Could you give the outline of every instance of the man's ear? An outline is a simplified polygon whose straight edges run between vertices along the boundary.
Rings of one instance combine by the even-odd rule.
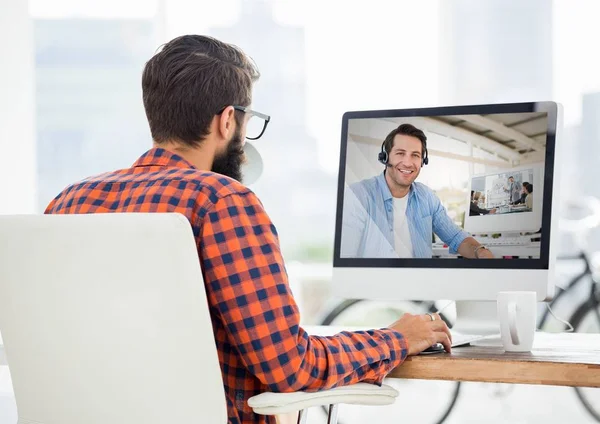
[[[235,117],[235,109],[231,106],[227,106],[220,115],[217,116],[218,119],[217,126],[218,135],[225,140],[229,140],[232,136],[235,131],[235,124],[236,126]]]

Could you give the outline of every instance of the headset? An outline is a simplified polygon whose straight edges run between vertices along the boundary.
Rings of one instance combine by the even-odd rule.
[[[389,166],[388,164],[389,156],[387,152],[384,147],[385,143],[385,139],[381,146],[381,150],[378,155],[378,161],[384,165]],[[426,143],[422,143],[423,150],[422,167],[428,164],[429,162],[428,157],[428,153],[426,145]]]

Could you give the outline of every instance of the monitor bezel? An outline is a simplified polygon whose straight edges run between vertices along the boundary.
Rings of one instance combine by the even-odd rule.
[[[422,108],[349,111],[343,114],[342,121],[335,228],[333,266],[341,268],[453,268],[476,269],[517,269],[548,270],[550,259],[550,238],[556,235],[551,234],[552,206],[556,137],[558,114],[558,104],[550,101],[532,102],[447,106]],[[474,114],[482,115],[508,113],[530,113],[533,112],[547,112],[547,133],[544,172],[544,183],[542,213],[542,228],[539,259],[472,260],[464,258],[453,259],[433,258],[340,258],[342,221],[348,138],[348,124],[351,119],[393,118],[443,116]]]

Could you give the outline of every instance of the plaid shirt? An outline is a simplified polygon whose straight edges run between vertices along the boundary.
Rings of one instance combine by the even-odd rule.
[[[343,332],[331,337],[310,336],[301,328],[299,312],[290,290],[276,231],[261,203],[252,191],[233,179],[212,172],[200,171],[184,159],[161,148],[153,148],[140,157],[131,168],[91,177],[68,187],[49,204],[45,213],[63,214],[121,212],[179,212],[189,219],[198,246],[225,389],[230,423],[275,423],[274,418],[255,414],[246,402],[250,397],[265,391],[286,392],[305,390],[314,391],[362,381],[380,383],[386,374],[404,360],[407,354],[407,344],[401,334],[390,329],[384,329],[356,332]]]

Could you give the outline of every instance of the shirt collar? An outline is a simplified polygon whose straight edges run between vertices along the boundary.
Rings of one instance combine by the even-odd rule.
[[[189,169],[196,169],[196,167],[180,156],[174,153],[168,151],[162,148],[155,147],[149,150],[136,160],[132,167],[162,166],[163,167],[173,167]]]
[[[384,201],[389,201],[393,199],[390,189],[385,178],[385,171],[378,175],[376,179]],[[415,185],[416,184],[412,183],[409,192],[409,198],[415,195]]]

